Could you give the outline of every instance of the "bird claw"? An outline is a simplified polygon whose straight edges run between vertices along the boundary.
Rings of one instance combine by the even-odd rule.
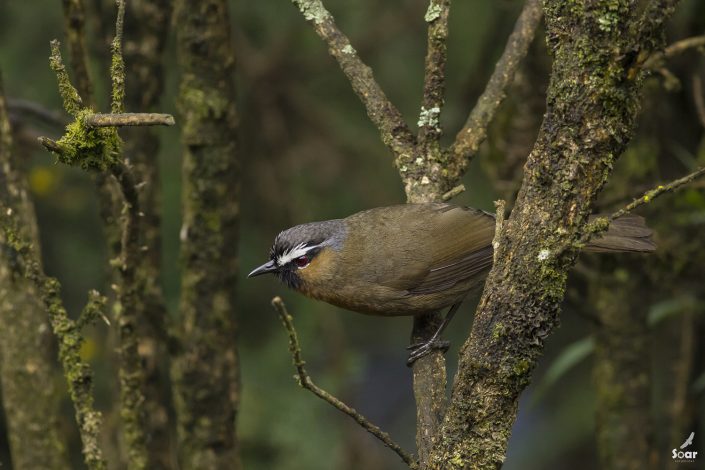
[[[407,361],[407,366],[411,367],[415,361],[435,350],[439,350],[446,353],[450,346],[450,342],[443,340],[435,340],[437,341],[432,341],[420,343],[415,343],[405,348],[410,351]]]

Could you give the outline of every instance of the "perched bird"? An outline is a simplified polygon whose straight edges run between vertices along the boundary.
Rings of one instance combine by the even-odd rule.
[[[429,341],[411,346],[409,364],[436,348],[447,349],[447,343],[439,341],[441,333],[469,292],[481,288],[493,261],[492,243],[495,227],[495,216],[484,211],[442,203],[396,205],[362,211],[345,218],[297,225],[278,234],[270,251],[269,261],[253,270],[248,278],[272,272],[288,286],[308,296],[350,310],[366,314],[387,316],[416,315],[437,311],[450,307],[443,324]],[[651,252],[656,248],[650,237],[652,231],[645,226],[642,217],[628,216],[614,221],[603,236],[590,242],[586,250],[597,251]]]

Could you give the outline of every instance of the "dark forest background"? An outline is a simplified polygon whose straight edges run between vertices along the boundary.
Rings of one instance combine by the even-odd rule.
[[[391,469],[405,466],[349,419],[295,385],[285,333],[269,303],[273,295],[282,295],[294,315],[311,375],[321,384],[365,414],[409,449],[414,446],[415,414],[410,371],[404,364],[412,321],[404,318],[374,318],[347,312],[288,291],[271,278],[244,279],[249,270],[263,262],[277,232],[297,223],[343,217],[361,209],[404,202],[405,195],[389,154],[343,75],[290,1],[230,2],[236,59],[242,191],[239,300],[239,331],[243,392],[238,424],[243,463],[247,469]],[[705,191],[702,181],[672,196],[660,199],[638,211],[655,230],[660,248],[655,255],[584,255],[571,277],[560,330],[548,340],[545,355],[520,406],[504,469],[596,468],[596,388],[592,335],[599,332],[598,311],[636,312],[648,322],[649,354],[642,358],[652,372],[650,416],[656,431],[654,448],[667,463],[671,450],[695,430],[697,450],[705,451],[705,334]],[[108,292],[107,256],[93,184],[84,172],[61,165],[36,143],[36,135],[60,136],[61,128],[12,107],[12,100],[28,100],[62,115],[55,77],[48,66],[49,40],[62,37],[62,8],[58,0],[34,0],[30,2],[0,1],[0,64],[19,146],[31,150],[29,181],[40,227],[42,253],[46,272],[62,281],[65,304],[74,315],[84,306],[89,288]],[[638,131],[597,206],[608,213],[657,183],[678,177],[705,163],[705,116],[698,116],[695,82],[705,83],[705,54],[692,49],[666,62],[666,71],[654,73],[647,84]],[[425,2],[404,0],[327,0],[328,7],[408,122],[416,123],[421,92],[426,41]],[[512,200],[520,182],[522,164],[530,150],[542,117],[550,63],[540,31],[465,180],[468,190],[453,201],[491,211],[497,198]],[[455,2],[450,19],[446,105],[441,123],[448,136],[454,136],[481,92],[521,8],[521,1]],[[163,287],[171,313],[178,307],[181,154],[178,126],[159,130],[163,218]],[[111,360],[115,344],[104,324],[98,323],[81,352],[95,368],[97,407],[105,412],[106,427],[116,426],[117,378]],[[114,10],[89,0],[87,41],[100,110],[108,110],[107,44],[111,38]],[[705,32],[705,1],[683,1],[669,27],[669,42]],[[457,349],[469,332],[475,298],[463,306],[450,328],[449,377],[454,373]],[[161,111],[174,113],[178,74],[171,38],[165,56],[166,90],[161,101]],[[66,397],[64,431],[70,436],[75,465],[80,466],[80,448],[70,402]],[[0,418],[0,467],[9,463],[8,440]],[[55,379],[65,388],[61,373]]]

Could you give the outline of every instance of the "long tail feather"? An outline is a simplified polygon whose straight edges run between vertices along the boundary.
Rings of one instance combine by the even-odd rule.
[[[594,239],[589,242],[585,249],[592,252],[652,252],[656,250],[656,245],[652,238],[653,231],[647,227],[643,217],[632,215],[628,215],[619,218],[613,221],[606,232],[599,237]]]

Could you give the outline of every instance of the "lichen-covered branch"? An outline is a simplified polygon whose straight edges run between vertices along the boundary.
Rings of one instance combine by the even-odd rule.
[[[347,37],[337,26],[333,17],[320,0],[292,0],[317,33],[327,44],[330,54],[336,59],[342,70],[350,82],[353,89],[364,105],[370,119],[379,130],[382,140],[391,150],[395,156],[404,155],[412,159],[416,140],[396,107],[392,104],[374,78],[372,70],[362,61]]]
[[[240,206],[239,194],[240,164],[236,148],[237,122],[234,77],[235,54],[231,39],[228,2],[224,0],[177,0],[174,5],[174,24],[176,28],[176,52],[181,74],[178,102],[183,128],[183,213],[181,237],[182,280],[180,306],[181,312],[179,334],[180,349],[171,362],[181,469],[235,469],[240,468],[236,430],[236,419],[240,398],[236,306],[237,278],[237,247]]]
[[[0,339],[0,378],[2,393],[2,400],[7,422],[7,434],[14,468],[28,468],[64,469],[69,467],[59,427],[60,416],[58,394],[54,378],[54,355],[49,320],[35,286],[25,279],[7,244],[4,231],[0,231],[0,329],[3,333]],[[22,222],[17,234],[28,240],[36,247],[38,239],[34,209],[29,197],[23,166],[13,151],[11,130],[6,101],[0,76],[0,206],[11,211]]]
[[[93,127],[114,127],[137,126],[154,126],[156,125],[171,126],[175,125],[175,121],[172,115],[160,113],[115,113],[106,114],[96,113],[87,117],[85,121],[86,125]]]
[[[140,309],[144,294],[143,281],[138,270],[141,255],[140,212],[139,201],[134,178],[130,169],[121,161],[111,167],[110,171],[119,183],[125,206],[123,217],[121,253],[118,263],[118,270],[120,274],[117,296],[119,307],[115,309],[119,340],[118,350],[121,403],[120,412],[128,457],[128,464],[131,469],[143,469],[152,468],[150,461],[151,457],[146,445],[148,440],[146,424],[145,393],[146,376],[139,350],[140,343],[138,325],[143,319],[139,318]]]
[[[542,16],[542,9],[541,0],[527,0],[492,75],[463,127],[456,136],[455,140],[449,151],[452,161],[448,168],[450,178],[454,180],[460,178],[465,172],[470,162],[487,136],[487,130],[506,94],[507,89],[511,84],[521,61],[527,53],[530,45],[534,37]]]
[[[111,113],[116,114],[124,113],[125,79],[125,68],[122,51],[122,39],[124,26],[125,8],[125,0],[116,0],[118,9],[116,20],[116,32],[111,45],[111,51],[112,55],[111,60],[110,75],[112,84],[111,103]]]
[[[292,356],[292,360],[297,372],[296,379],[301,387],[306,389],[356,421],[360,426],[378,439],[386,446],[392,450],[411,468],[416,468],[417,464],[413,457],[402,449],[388,434],[372,423],[355,409],[344,403],[334,396],[319,387],[312,381],[305,368],[305,362],[302,357],[301,348],[298,340],[298,336],[293,324],[293,318],[289,313],[281,297],[275,297],[272,302],[289,336],[289,350]]]
[[[512,213],[504,223],[496,253],[496,261],[489,275],[475,317],[470,337],[462,347],[451,399],[428,467],[435,469],[483,469],[500,467],[505,457],[507,443],[516,415],[519,396],[528,384],[546,339],[558,324],[568,270],[573,266],[578,251],[574,248],[549,256],[566,243],[578,240],[590,214],[593,201],[605,183],[616,159],[630,140],[638,110],[643,73],[632,74],[635,60],[634,50],[658,50],[658,41],[643,44],[644,29],[649,29],[648,38],[657,37],[671,9],[660,12],[661,18],[650,17],[648,21],[635,17],[633,2],[626,0],[606,2],[544,0],[549,50],[553,56],[552,76],[547,95],[547,111],[536,142],[525,167],[524,180]]]
[[[120,276],[116,313],[120,343],[118,347],[121,401],[120,411],[129,466],[136,469],[153,467],[147,447],[147,434],[144,390],[146,386],[146,377],[139,351],[139,315],[144,294],[143,277],[138,270],[142,249],[139,226],[141,217],[136,183],[130,169],[121,159],[121,142],[115,127],[90,127],[86,121],[94,114],[90,108],[84,108],[64,68],[57,41],[52,41],[51,65],[57,74],[60,92],[67,110],[75,117],[75,121],[68,125],[66,133],[57,143],[45,138],[41,139],[42,143],[57,155],[61,162],[106,174],[110,174],[117,180],[124,203],[119,258],[116,262]],[[121,42],[124,13],[124,1],[119,0],[115,39],[112,46],[113,53],[111,75],[113,84],[112,97],[112,110],[117,114],[123,110],[125,72],[122,56]]]
[[[440,113],[444,103],[445,81],[445,71],[449,13],[451,4],[451,0],[430,0],[426,14],[424,18],[428,25],[427,51],[425,61],[425,71],[422,103],[418,123],[419,128],[418,143],[424,154],[440,152],[440,140],[442,133],[440,123]]]
[[[5,238],[4,247],[10,250],[8,254],[17,265],[18,270],[30,281],[34,283],[50,319],[51,326],[59,344],[59,358],[63,368],[71,399],[73,403],[82,443],[84,459],[87,467],[92,470],[102,470],[107,468],[99,443],[102,419],[100,413],[94,409],[93,394],[93,381],[91,369],[80,357],[80,347],[84,340],[77,323],[70,319],[63,305],[60,294],[60,286],[57,280],[46,276],[43,271],[30,243],[22,237],[17,218],[12,209],[2,203],[0,207],[0,228]]]

